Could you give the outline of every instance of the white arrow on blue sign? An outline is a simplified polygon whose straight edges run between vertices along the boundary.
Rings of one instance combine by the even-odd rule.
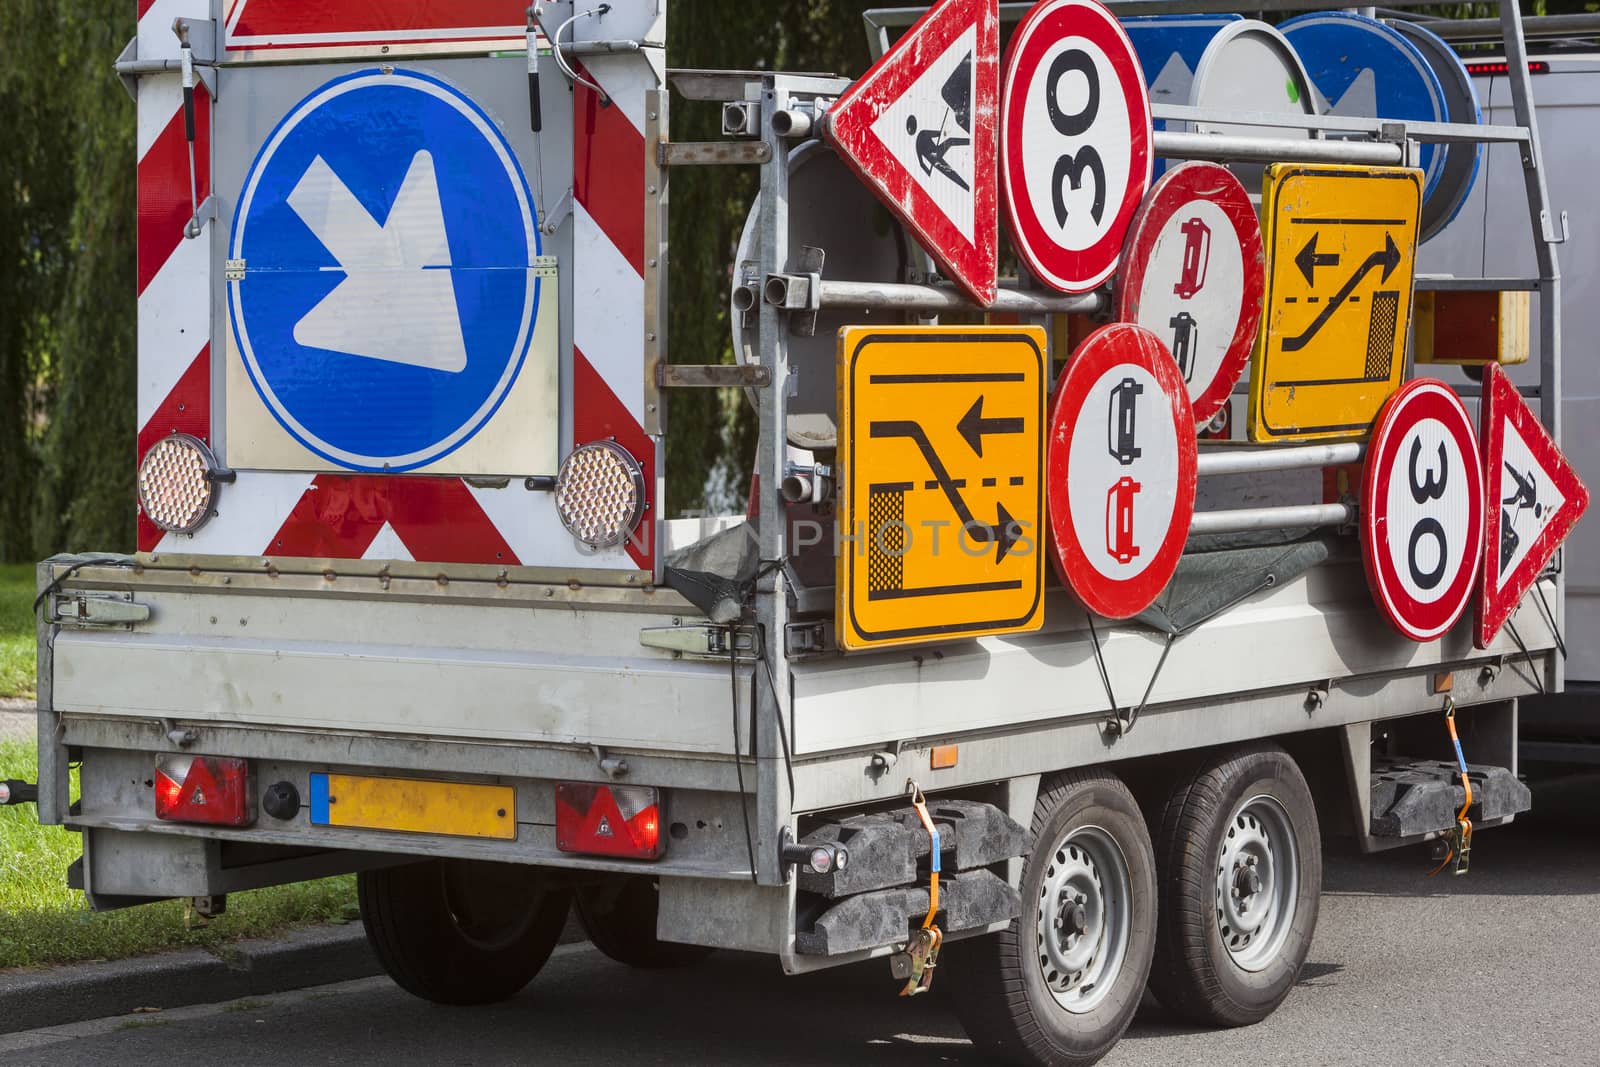
[[[537,320],[540,282],[534,271],[541,244],[527,182],[506,139],[476,104],[452,86],[420,73],[361,72],[329,81],[292,108],[267,139],[247,175],[235,215],[228,258],[244,262],[243,276],[229,284],[230,314],[240,356],[261,399],[290,436],[316,455],[346,469],[403,471],[433,463],[463,445],[490,420],[521,371]]]

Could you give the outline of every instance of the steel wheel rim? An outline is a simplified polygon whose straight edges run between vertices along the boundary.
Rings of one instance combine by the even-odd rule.
[[[1060,1007],[1074,1014],[1089,1013],[1107,996],[1126,959],[1132,921],[1132,887],[1126,859],[1115,839],[1101,827],[1087,826],[1070,831],[1048,856],[1040,890],[1036,926],[1036,958],[1044,984]]]
[[[1228,820],[1217,859],[1215,915],[1221,942],[1235,965],[1248,972],[1261,972],[1278,958],[1294,922],[1298,896],[1298,843],[1287,811],[1275,797],[1261,793],[1243,801]]]

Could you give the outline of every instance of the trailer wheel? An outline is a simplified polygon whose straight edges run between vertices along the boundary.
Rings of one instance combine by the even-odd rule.
[[[570,892],[548,886],[548,873],[529,866],[462,860],[434,860],[358,874],[358,896],[367,937],[385,970],[400,987],[421,998],[440,1004],[475,1005],[503,1001],[523,989],[547,961],[558,939],[570,907]]]
[[[659,897],[659,881],[647,876],[627,876],[607,884],[581,886],[574,892],[578,915],[594,946],[614,961],[638,968],[653,969],[678,967],[698,962],[714,952],[712,948],[659,940],[656,933]]]
[[[1311,944],[1318,913],[1322,867],[1318,821],[1310,791],[1295,761],[1279,747],[1267,745],[1233,750],[1210,759],[1172,792],[1155,827],[1161,896],[1156,956],[1150,990],[1173,1013],[1202,1024],[1237,1026],[1258,1022],[1272,1013],[1292,989]]]
[[[957,1015],[979,1049],[1018,1063],[1060,1065],[1093,1064],[1121,1038],[1140,1004],[1150,968],[1155,938],[1155,863],[1147,827],[1131,794],[1116,775],[1099,771],[1077,771],[1046,779],[1036,803],[1021,884],[1022,914],[1002,933],[952,944],[938,971],[952,988]]]

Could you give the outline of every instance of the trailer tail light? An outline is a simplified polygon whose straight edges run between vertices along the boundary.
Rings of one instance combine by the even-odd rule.
[[[1470,76],[1488,76],[1509,74],[1510,65],[1507,61],[1466,62],[1465,67]],[[1549,72],[1549,63],[1545,61],[1529,61],[1527,65],[1529,74],[1544,74]]]
[[[254,795],[248,762],[242,759],[216,757],[165,755],[157,758],[154,782],[156,812],[158,819],[177,822],[243,826],[253,823],[255,819]]]
[[[611,786],[582,783],[556,783],[556,833],[558,850],[568,852],[655,860],[663,854],[660,791],[654,787]]]
[[[138,469],[137,484],[139,503],[146,516],[161,530],[188,534],[203,525],[213,514],[219,485],[234,480],[234,472],[218,467],[212,454],[205,444],[191,435],[175,433],[159,441],[148,450]]]
[[[601,440],[579,446],[562,463],[558,473],[555,500],[560,519],[573,536],[593,550],[619,546],[628,539],[644,514],[647,499],[645,482],[640,464],[621,446],[610,440]]]

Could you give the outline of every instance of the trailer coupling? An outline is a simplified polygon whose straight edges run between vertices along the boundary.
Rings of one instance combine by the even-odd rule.
[[[38,798],[38,788],[36,784],[15,780],[9,780],[0,781],[0,806],[10,806],[36,802]]]

